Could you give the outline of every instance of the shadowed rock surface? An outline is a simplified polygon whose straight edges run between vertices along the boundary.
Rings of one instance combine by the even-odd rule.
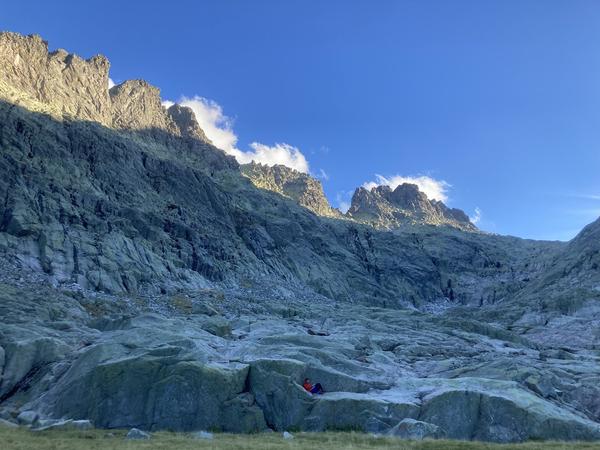
[[[590,224],[571,243],[536,242],[478,232],[463,213],[430,200],[413,185],[358,191],[346,218],[330,207],[317,180],[280,166],[240,165],[209,142],[188,107],[162,107],[158,90],[142,81],[127,81],[108,90],[108,62],[100,56],[87,61],[61,51],[50,53],[41,38],[0,32],[0,417],[41,427],[60,426],[58,420],[91,420],[96,427],[228,431],[356,429],[412,437],[444,437],[505,442],[532,439],[600,439],[599,223]],[[305,376],[322,383],[327,393],[315,397],[300,387]]]

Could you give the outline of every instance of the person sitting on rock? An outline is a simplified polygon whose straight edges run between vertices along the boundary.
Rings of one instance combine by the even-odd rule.
[[[322,394],[325,392],[324,391],[320,383],[318,383],[313,386],[310,381],[309,378],[305,378],[303,384],[304,389],[309,392],[313,394]]]

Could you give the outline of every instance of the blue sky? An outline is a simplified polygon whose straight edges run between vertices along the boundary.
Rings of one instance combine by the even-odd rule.
[[[262,151],[301,152],[314,175],[322,176],[325,191],[334,206],[348,201],[353,189],[380,176],[428,177],[443,182],[448,204],[474,215],[477,207],[481,213],[480,227],[486,231],[540,239],[567,239],[600,214],[600,2],[579,0],[415,1],[149,1],[0,1],[0,29],[43,35],[53,49],[61,47],[86,57],[102,52],[112,61],[111,78],[116,82],[141,77],[160,87],[165,101],[200,96],[207,118],[236,151],[255,153]]]

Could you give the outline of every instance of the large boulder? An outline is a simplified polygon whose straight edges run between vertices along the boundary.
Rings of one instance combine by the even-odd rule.
[[[519,387],[517,383],[501,381],[470,378],[464,378],[453,380],[437,380],[438,385],[424,397],[419,419],[436,425],[444,429],[448,437],[453,439],[476,440],[499,442],[515,442],[529,440],[567,439],[572,440],[594,440],[600,438],[600,425],[585,418],[576,415],[546,400],[542,399]]]
[[[289,360],[260,360],[251,364],[249,379],[250,388],[256,399],[257,403],[264,412],[267,423],[277,430],[300,428],[304,420],[317,400],[309,393],[304,390],[297,382],[301,379],[305,369],[305,365],[299,361]]]
[[[2,375],[0,378],[0,398],[10,393],[21,382],[25,379],[34,375],[42,369],[45,365],[62,359],[70,348],[63,342],[57,339],[50,337],[33,337],[29,339],[9,342],[4,345],[5,352],[4,361]]]
[[[164,429],[187,431],[202,429],[219,429],[225,431],[250,432],[265,429],[263,414],[253,403],[253,397],[239,398],[245,389],[248,366],[234,363],[227,365],[212,364],[173,356],[156,356],[146,353],[139,356],[133,356],[120,359],[113,359],[90,368],[88,372],[81,375],[75,370],[68,374],[53,391],[54,403],[50,410],[51,415],[59,417],[89,418],[100,428],[121,428],[134,427],[151,430]]]
[[[288,359],[270,360],[265,359],[251,363],[250,378],[250,387],[256,398],[257,403],[263,410],[268,424],[277,430],[300,429],[315,431],[352,429],[369,431],[374,421],[378,422],[384,430],[406,417],[417,417],[419,409],[415,399],[403,396],[394,400],[379,397],[377,393],[351,392],[342,388],[344,380],[347,387],[365,390],[364,384],[345,375],[308,366],[302,362]],[[335,392],[328,392],[323,395],[314,395],[306,392],[300,384],[304,377],[317,373],[314,380],[327,380],[324,386],[334,387],[341,390]]]
[[[319,396],[309,415],[303,421],[302,428],[311,431],[340,430],[346,430],[350,429],[364,431],[371,431],[375,420],[380,424],[381,430],[389,428],[400,420],[409,417],[417,417],[419,412],[419,406],[411,401],[399,400],[392,401],[380,398],[377,394],[367,394],[344,392],[337,392]]]

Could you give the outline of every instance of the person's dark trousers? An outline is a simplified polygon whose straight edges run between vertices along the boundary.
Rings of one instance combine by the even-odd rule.
[[[316,383],[311,390],[311,393],[316,394],[321,394],[324,392],[322,387],[320,383]]]

